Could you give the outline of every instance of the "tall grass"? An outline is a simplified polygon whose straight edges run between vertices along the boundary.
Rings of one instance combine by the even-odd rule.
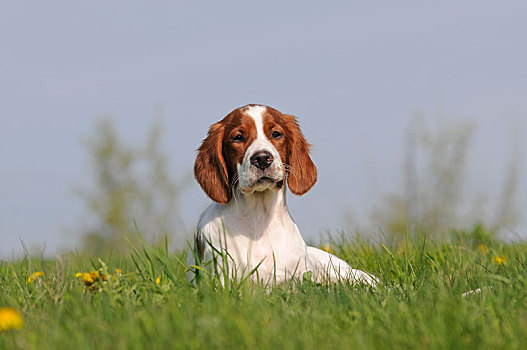
[[[480,226],[471,232],[457,232],[450,243],[434,242],[426,239],[408,240],[399,246],[343,241],[332,243],[331,250],[352,264],[378,276],[382,282],[376,290],[347,284],[321,285],[306,280],[301,283],[287,283],[270,289],[246,279],[226,285],[214,274],[203,274],[200,284],[191,285],[186,280],[185,253],[170,254],[166,245],[152,247],[145,244],[135,249],[130,257],[85,258],[72,254],[53,261],[27,258],[15,263],[0,263],[0,307],[12,307],[20,312],[24,321],[23,329],[0,332],[0,349],[74,349],[259,348],[355,348],[359,349],[378,348],[443,348],[506,349],[523,348],[527,342],[527,245],[520,243],[506,245],[492,240]],[[481,288],[481,292],[462,297],[462,293]]]

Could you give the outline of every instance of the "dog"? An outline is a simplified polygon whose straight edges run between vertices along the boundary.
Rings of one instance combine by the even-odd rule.
[[[194,278],[196,266],[215,260],[220,269],[228,270],[229,278],[235,279],[249,274],[253,280],[265,283],[280,283],[290,280],[305,279],[307,275],[317,283],[347,281],[353,284],[360,283],[375,286],[378,281],[375,277],[365,272],[351,268],[346,262],[325,251],[306,245],[297,226],[290,216],[286,202],[286,186],[294,195],[302,195],[311,189],[317,180],[317,169],[309,154],[310,146],[302,134],[297,119],[267,106],[254,104],[235,109],[220,121],[212,125],[198,150],[193,174],[203,190],[213,201],[200,216],[192,246],[189,251],[187,263],[191,267],[188,275],[189,281]]]

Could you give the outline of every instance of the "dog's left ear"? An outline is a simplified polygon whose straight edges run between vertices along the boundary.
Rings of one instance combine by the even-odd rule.
[[[289,165],[287,182],[291,192],[297,195],[302,195],[308,191],[317,181],[317,169],[309,155],[310,144],[306,140],[301,131],[297,119],[293,116],[283,114],[285,122],[284,124],[286,131],[287,148],[288,146],[286,163]]]

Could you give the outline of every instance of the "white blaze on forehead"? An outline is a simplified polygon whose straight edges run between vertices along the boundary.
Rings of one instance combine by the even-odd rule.
[[[265,136],[263,129],[263,114],[266,110],[266,106],[255,105],[257,106],[249,106],[245,111],[245,113],[249,115],[254,121],[256,125],[257,133],[257,139],[266,139]]]
[[[254,106],[250,106],[245,108],[244,112],[252,118],[255,123],[257,132],[257,137],[249,147],[246,152],[246,156],[250,157],[253,153],[260,151],[267,151],[271,153],[275,159],[279,159],[279,154],[277,150],[271,142],[267,136],[264,131],[264,113],[268,107],[259,105]]]
[[[279,154],[277,150],[265,134],[264,129],[264,112],[266,111],[267,107],[259,105],[249,106],[245,111],[253,120],[256,124],[257,136],[256,138],[246,151],[246,156],[251,157],[255,152],[262,151],[267,151],[271,153],[275,159],[279,159]]]

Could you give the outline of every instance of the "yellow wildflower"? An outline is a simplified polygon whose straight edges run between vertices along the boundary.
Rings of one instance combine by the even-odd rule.
[[[94,279],[92,274],[90,273],[85,272],[84,274],[83,272],[82,278],[85,283],[90,283],[88,284],[94,283],[95,280]]]
[[[29,284],[35,281],[39,278],[45,275],[43,274],[45,273],[39,271],[35,272],[27,278],[26,284]]]
[[[114,280],[113,276],[108,274],[102,275],[99,271],[95,270],[93,270],[89,272],[79,272],[74,275],[78,278],[88,287],[97,282],[103,281],[107,281],[109,277],[113,279],[111,280]]]
[[[161,277],[159,275],[156,279],[156,284],[160,284],[161,281]]]
[[[92,271],[94,270],[90,271],[91,278],[94,280],[92,281],[94,281],[98,280],[101,276],[99,272],[100,271]]]
[[[503,255],[501,256],[495,256],[493,260],[494,260],[494,262],[498,265],[502,265],[506,263],[508,259]]]
[[[483,244],[482,244],[478,246],[477,250],[484,255],[486,255],[489,251],[489,249],[487,245]]]
[[[23,327],[23,321],[21,316],[19,312],[15,309],[8,307],[0,308],[0,332],[5,331],[11,329],[19,329]]]
[[[115,272],[117,275],[121,275],[122,271],[121,270],[117,268],[115,271]]]

